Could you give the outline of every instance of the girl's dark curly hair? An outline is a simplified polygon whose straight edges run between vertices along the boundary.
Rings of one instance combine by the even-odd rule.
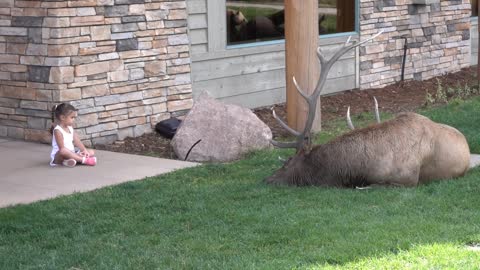
[[[67,103],[60,103],[62,104],[55,105],[52,109],[52,123],[50,131],[51,134],[53,134],[53,131],[55,127],[55,123],[54,125],[55,120],[60,120],[60,116],[64,115],[65,116],[69,114],[73,111],[76,111],[76,108],[73,106]]]

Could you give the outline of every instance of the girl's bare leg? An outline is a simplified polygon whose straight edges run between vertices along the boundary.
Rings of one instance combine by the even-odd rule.
[[[74,159],[78,163],[82,163],[83,159],[83,157],[75,153],[74,153],[67,149],[64,148],[62,149],[56,153],[54,160],[54,163],[57,164],[62,164],[63,161],[67,159]]]
[[[88,151],[89,156],[91,156],[91,157],[95,155],[95,153],[93,149],[86,149],[87,153]]]
[[[87,149],[83,152],[80,152],[79,155],[81,156],[92,157],[96,154],[95,153],[93,149]],[[84,154],[89,154],[87,155]]]

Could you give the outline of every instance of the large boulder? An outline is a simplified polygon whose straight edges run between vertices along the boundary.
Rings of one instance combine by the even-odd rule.
[[[222,103],[209,96],[207,92],[203,92],[198,98],[177,131],[172,141],[172,145],[176,155],[183,160],[191,148],[192,149],[188,157],[187,161],[206,162],[226,162],[235,160],[241,158],[245,153],[255,150],[271,147],[270,141],[272,138],[272,133],[269,127],[258,118],[251,110],[235,105]],[[194,147],[191,147],[200,140],[202,141]]]

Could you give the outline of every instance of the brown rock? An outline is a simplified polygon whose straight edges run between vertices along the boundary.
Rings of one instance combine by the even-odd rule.
[[[50,71],[50,75],[49,82],[52,83],[70,83],[74,82],[74,67],[52,67]]]
[[[44,17],[43,26],[46,27],[69,27],[70,25],[70,18],[66,17],[46,17],[45,19]]]
[[[71,18],[70,22],[72,26],[77,26],[96,25],[101,25],[105,23],[105,19],[104,16],[100,16],[98,15],[96,16],[89,16],[77,17]]]
[[[17,55],[10,55],[0,54],[0,64],[6,64],[4,63],[14,64],[18,64],[19,62],[19,56]]]
[[[122,128],[139,125],[142,125],[146,123],[146,117],[144,116],[141,117],[128,119],[129,120],[119,121],[118,124],[118,128]]]
[[[79,45],[77,44],[65,44],[63,45],[49,45],[48,48],[48,56],[52,57],[55,56],[74,56],[78,55],[79,49]]]
[[[24,132],[25,140],[30,141],[32,141],[44,143],[51,143],[52,137],[49,131],[47,130],[29,129],[25,129]]]
[[[75,75],[79,77],[108,72],[110,71],[110,65],[108,61],[104,61],[102,62],[98,62],[87,64],[79,65],[75,67]]]
[[[94,41],[105,40],[109,40],[111,37],[111,26],[109,25],[107,26],[92,26],[91,29],[91,40]]]
[[[59,93],[59,101],[63,101],[80,100],[81,98],[81,91],[79,88],[76,88],[72,89],[68,89],[60,90]]]
[[[146,62],[145,65],[144,69],[145,71],[145,76],[148,77],[163,75],[165,75],[167,71],[166,69],[166,65],[165,61],[149,61],[151,62]]]
[[[6,53],[15,54],[25,54],[27,46],[27,44],[11,43],[7,43],[6,48]]]
[[[170,101],[167,103],[168,111],[171,112],[186,110],[192,108],[193,102],[193,100],[191,99],[186,99],[184,100],[178,100]]]
[[[80,48],[79,53],[79,55],[88,55],[99,54],[115,52],[115,50],[116,48],[114,44],[113,46],[104,46],[96,47],[84,48]]]
[[[68,6],[71,7],[89,7],[96,6],[97,4],[97,0],[76,0],[72,1],[68,1]]]
[[[109,88],[108,84],[102,84],[100,85],[95,85],[82,88],[82,97],[85,98],[101,96],[105,96],[105,95],[109,94]]]
[[[27,67],[26,65],[8,64],[4,64],[0,65],[0,71],[15,72],[27,72]]]

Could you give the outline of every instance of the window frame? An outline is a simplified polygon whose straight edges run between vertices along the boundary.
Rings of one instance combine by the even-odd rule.
[[[471,15],[470,20],[471,26],[474,26],[478,28],[479,17],[478,14],[476,15],[478,16],[474,16],[473,13],[473,4],[474,3],[470,2],[471,6]],[[477,9],[477,13],[478,13],[478,7]],[[478,3],[477,4],[478,6]]]
[[[262,46],[277,45],[285,43],[285,39],[281,39],[269,41],[265,41],[246,43],[242,44],[228,45],[227,38],[227,30],[226,32],[227,23],[224,16],[218,16],[210,14],[210,12],[216,12],[212,14],[226,14],[227,7],[226,6],[226,0],[219,0],[221,1],[220,5],[218,0],[208,0],[208,23],[209,27],[208,30],[209,50],[217,50],[221,48],[228,50],[248,48]],[[360,7],[359,0],[355,0],[355,31],[320,35],[319,39],[335,38],[339,37],[355,35],[359,35],[360,15]],[[220,24],[211,17],[221,17],[222,21]],[[209,26],[214,26],[215,29],[212,31]],[[219,34],[223,36],[220,37],[214,36]],[[212,46],[210,46],[210,39],[212,42]],[[212,20],[212,25],[210,20]]]

